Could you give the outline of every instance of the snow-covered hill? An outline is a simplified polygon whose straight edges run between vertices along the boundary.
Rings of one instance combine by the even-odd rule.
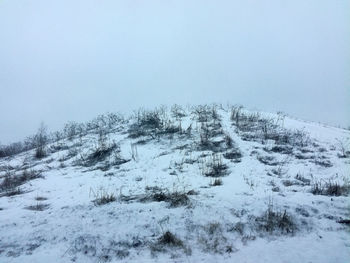
[[[56,136],[56,140],[45,146],[45,158],[35,158],[35,149],[14,156],[0,159],[0,262],[245,262],[350,262],[349,210],[349,188],[350,158],[349,145],[350,131],[295,119],[279,114],[252,112],[239,107],[209,106],[160,108],[152,111],[140,110],[129,118],[112,114],[101,116],[86,124],[70,124]]]

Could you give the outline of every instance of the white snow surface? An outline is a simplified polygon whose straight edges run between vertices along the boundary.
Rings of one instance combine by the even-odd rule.
[[[348,196],[314,195],[311,191],[315,183],[320,182],[325,185],[330,182],[345,185],[349,184],[350,161],[348,157],[340,158],[341,146],[348,146],[350,131],[284,116],[278,126],[291,131],[301,130],[310,137],[311,142],[305,147],[292,146],[293,153],[288,154],[268,151],[277,144],[272,140],[243,140],[242,134],[230,118],[231,110],[217,106],[221,130],[232,138],[234,147],[240,150],[242,157],[235,161],[223,157],[230,147],[214,153],[227,167],[227,173],[220,177],[223,185],[213,186],[215,178],[204,176],[205,165],[211,161],[213,150],[199,148],[201,126],[189,107],[186,111],[186,116],[181,119],[181,126],[184,130],[192,125],[191,135],[167,134],[154,137],[147,135],[131,139],[127,130],[136,118],[124,120],[112,127],[107,135],[107,142],[116,142],[120,149],[119,157],[128,162],[113,165],[114,152],[106,159],[113,164],[106,168],[98,168],[106,162],[87,167],[77,163],[97,147],[98,134],[92,132],[72,140],[62,139],[47,146],[47,156],[39,160],[35,159],[33,150],[0,160],[0,184],[8,172],[19,175],[26,169],[40,171],[43,177],[28,181],[19,186],[22,192],[16,195],[0,195],[0,262],[61,262],[255,262],[310,262],[321,263],[350,262],[350,238],[348,225],[339,223],[340,220],[350,219]],[[296,229],[289,233],[277,230],[271,232],[257,228],[257,219],[265,213],[269,206],[283,214],[288,213]],[[192,190],[196,194],[188,194],[189,203],[173,207],[166,201],[140,200],[151,193],[152,187],[158,187],[162,193],[187,193]],[[169,230],[181,241],[181,245],[161,244],[161,236]],[[102,193],[114,194],[116,200],[99,206],[93,201]],[[270,156],[279,163],[271,165],[259,161],[260,156]],[[277,120],[281,115],[261,112],[261,116]],[[225,135],[219,134],[211,137],[212,142],[222,142]],[[49,150],[58,145],[67,145],[69,149],[55,151]],[[38,207],[42,204],[49,205],[42,211],[27,208],[31,206]],[[64,158],[75,148],[78,153],[71,158]],[[180,121],[172,118],[168,110],[167,115],[177,126]],[[331,165],[325,165],[314,160],[325,160]],[[307,181],[303,182],[296,178],[297,174]]]

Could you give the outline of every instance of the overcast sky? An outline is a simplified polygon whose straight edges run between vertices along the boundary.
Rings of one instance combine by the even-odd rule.
[[[350,1],[332,0],[252,1],[165,0],[0,0],[0,142],[7,143],[19,140],[35,132],[42,120],[53,130],[60,129],[68,120],[85,121],[108,111],[130,112],[142,106],[151,107],[163,104],[196,104],[208,102],[242,104],[247,107],[268,111],[282,111],[302,119],[318,121],[335,125],[350,126]]]

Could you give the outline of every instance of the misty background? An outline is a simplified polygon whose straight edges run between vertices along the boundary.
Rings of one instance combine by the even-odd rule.
[[[281,111],[299,118],[345,127],[350,125],[350,1],[332,0],[255,1],[155,0],[50,0],[0,0],[0,143],[8,143],[20,140],[36,132],[41,121],[45,122],[51,131],[59,129],[68,121],[85,121],[105,112],[115,112],[130,113],[141,106],[151,108],[161,105],[181,104],[222,103],[242,104],[248,108],[274,112]]]

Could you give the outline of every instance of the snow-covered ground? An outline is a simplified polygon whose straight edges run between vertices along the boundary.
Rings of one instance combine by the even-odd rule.
[[[47,157],[39,160],[34,157],[35,149],[12,157],[0,159],[0,240],[0,262],[242,262],[350,262],[350,243],[349,226],[344,220],[350,219],[348,195],[349,191],[350,155],[348,151],[350,131],[295,119],[277,114],[251,112],[236,107],[202,106],[183,109],[142,112],[138,116],[118,121],[110,125],[104,123],[88,132],[61,139],[46,146]],[[40,178],[24,180],[14,186],[6,186],[4,182],[28,174],[40,173]]]

